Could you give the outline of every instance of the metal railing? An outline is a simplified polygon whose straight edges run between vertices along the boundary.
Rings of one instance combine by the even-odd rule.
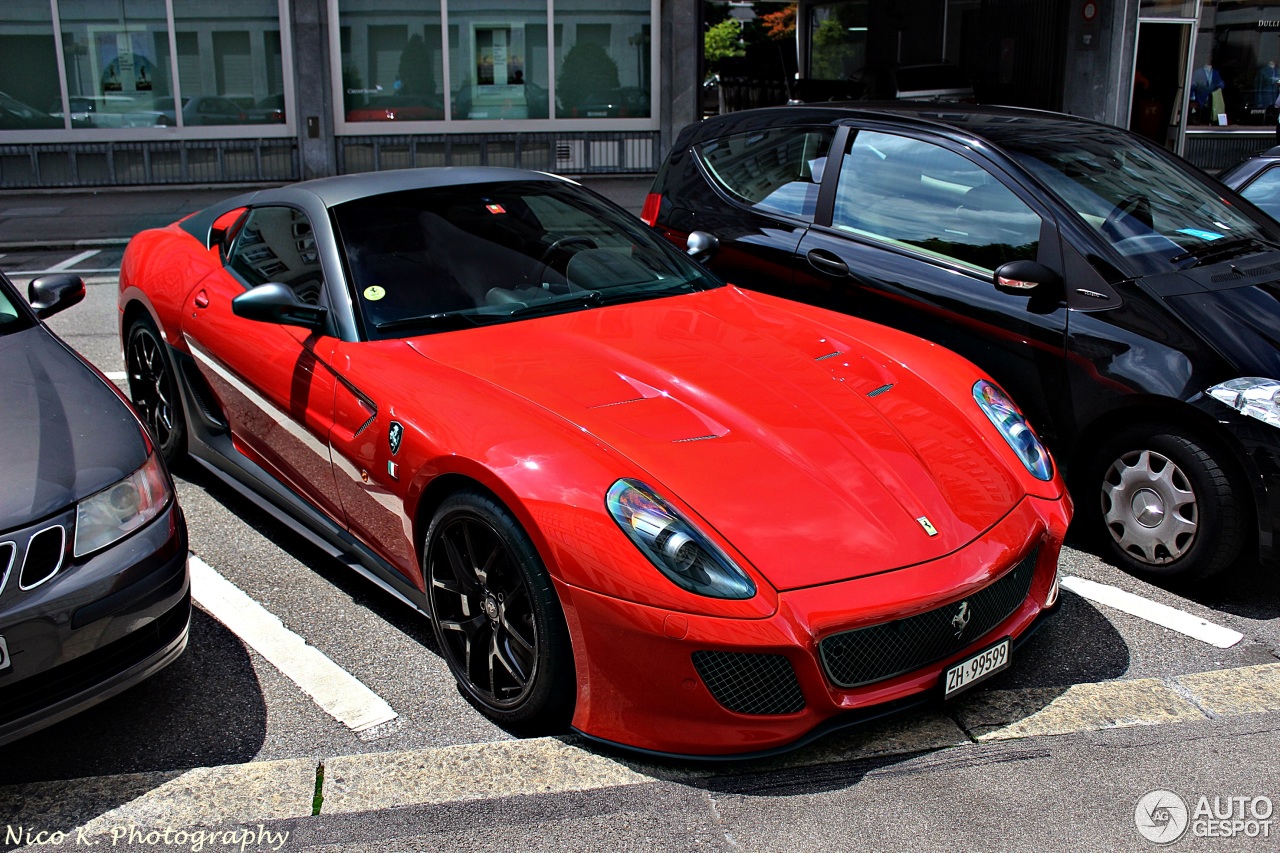
[[[301,174],[296,140],[289,138],[238,140],[198,140],[142,142],[103,142],[0,145],[0,189],[73,187],[284,182],[298,180]]]
[[[576,174],[634,174],[653,173],[660,162],[659,135],[657,131],[628,131],[621,132],[459,134],[339,137],[337,141],[338,169],[342,174],[393,169],[435,166],[499,166]]]

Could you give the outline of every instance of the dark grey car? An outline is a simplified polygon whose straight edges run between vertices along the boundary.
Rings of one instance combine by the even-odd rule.
[[[190,608],[186,528],[167,470],[134,411],[117,389],[47,328],[41,320],[83,299],[85,288],[78,276],[49,275],[30,284],[30,306],[0,274],[0,745],[48,725],[118,693],[176,660],[186,646]]]

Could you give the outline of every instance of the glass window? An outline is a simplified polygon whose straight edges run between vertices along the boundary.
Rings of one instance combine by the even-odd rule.
[[[1277,99],[1280,95],[1280,8],[1272,3],[1203,3],[1196,43],[1187,118],[1189,126],[1236,127],[1276,126],[1277,121]]]
[[[164,0],[127,0],[117,4],[62,3],[59,7],[69,100],[75,126],[106,128],[166,126],[177,122],[173,113],[163,113],[162,100],[172,103],[170,48]]]
[[[14,130],[64,128],[64,115],[59,85],[51,9],[47,0],[6,0],[0,27],[0,130]]]
[[[546,0],[526,0],[504,7],[501,12],[484,11],[481,7],[450,9],[449,40],[451,55],[452,118],[457,120],[540,119],[548,117],[549,74]]]
[[[440,120],[445,118],[444,65],[441,7],[437,0],[372,3],[367,0],[339,0],[344,117],[348,122],[375,122]]]
[[[1238,239],[1272,240],[1271,220],[1260,221],[1224,200],[1199,172],[1128,133],[1095,125],[1074,128],[1049,126],[1039,129],[1009,126],[999,132],[998,144],[1056,195],[1134,266],[1133,274],[1165,273],[1222,244],[1231,245]]]
[[[238,234],[229,261],[230,268],[252,287],[271,281],[281,283],[290,287],[303,302],[314,304],[319,301],[323,279],[319,258],[310,222],[300,210],[284,207],[263,207],[252,210]]]
[[[283,77],[280,20],[276,3],[230,4],[211,4],[206,0],[173,0],[178,58],[179,87],[182,97],[181,110],[177,110],[170,96],[161,107],[165,115],[176,120],[180,111],[182,124],[186,126],[257,124],[283,121]]]
[[[832,128],[789,127],[758,131],[722,138],[700,146],[697,154],[714,180],[728,192],[747,203],[766,211],[800,217],[809,221],[813,220],[819,188],[834,132]]]
[[[351,289],[368,337],[377,339],[467,328],[699,290],[720,284],[653,231],[567,182],[536,181],[409,190],[350,201],[333,209],[351,276]]]
[[[813,79],[846,81],[863,70],[867,63],[868,10],[866,0],[814,6],[810,13],[810,32],[809,77]]]
[[[0,282],[0,336],[31,327],[32,323],[29,318],[18,307],[18,294],[10,291],[7,283]]]
[[[1280,168],[1273,168],[1268,169],[1258,176],[1246,187],[1241,190],[1241,194],[1247,199],[1274,218],[1280,220]]]
[[[833,222],[836,228],[922,250],[989,272],[1012,260],[1036,258],[1041,227],[1040,217],[985,169],[957,153],[929,142],[890,134],[862,131],[852,141],[841,166]]]
[[[651,31],[651,8],[648,0],[557,0],[554,5],[556,32],[556,116],[562,118],[594,118],[649,117],[651,113],[650,47]]]

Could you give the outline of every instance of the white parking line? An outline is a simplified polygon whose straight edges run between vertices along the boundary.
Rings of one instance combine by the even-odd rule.
[[[1115,587],[1072,576],[1062,578],[1061,586],[1085,598],[1100,603],[1222,649],[1229,648],[1244,638],[1242,634],[1180,610],[1149,600]]]
[[[357,733],[394,719],[399,716],[384,700],[298,635],[284,627],[279,619],[193,554],[189,560],[193,598],[206,610],[295,683],[325,711]]]
[[[103,373],[107,379],[114,381],[122,381],[127,379],[127,372],[121,371],[111,371]]]
[[[101,253],[100,249],[94,249],[85,251],[48,268],[45,272],[59,272],[67,270],[71,267]]]

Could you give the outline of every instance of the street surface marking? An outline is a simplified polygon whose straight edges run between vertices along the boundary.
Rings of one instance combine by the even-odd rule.
[[[197,557],[192,554],[189,559],[193,597],[200,605],[306,692],[321,708],[355,732],[395,719],[398,715],[384,700],[298,635],[284,627],[279,619]]]
[[[121,381],[126,380],[128,375],[127,372],[121,371],[112,371],[103,373],[109,380],[116,381]]]
[[[65,267],[58,265],[59,267],[42,270],[27,270],[13,271],[8,273],[9,276],[32,276],[37,277],[49,273],[67,271]],[[77,269],[69,271],[82,275],[114,275],[119,273],[119,267],[112,268],[88,269]]]
[[[71,267],[101,253],[100,249],[94,249],[85,251],[61,262],[51,266],[44,272],[59,272],[67,270]]]
[[[1141,597],[1115,587],[1068,575],[1060,581],[1062,586],[1085,598],[1108,606],[1222,649],[1230,648],[1244,638],[1242,634],[1185,612]]]

